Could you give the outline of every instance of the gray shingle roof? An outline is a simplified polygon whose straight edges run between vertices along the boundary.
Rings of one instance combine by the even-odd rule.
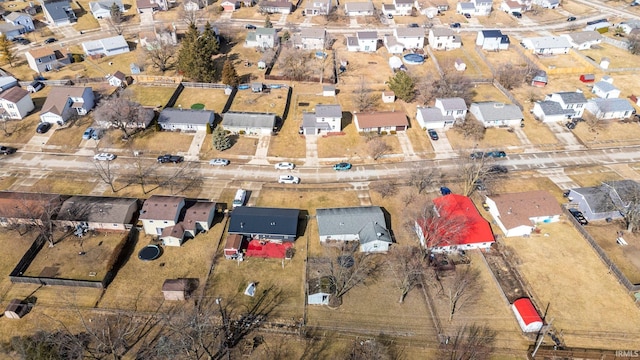
[[[565,104],[578,104],[582,103],[583,104],[587,102],[586,98],[582,92],[557,92],[559,93],[554,93],[556,94],[560,97]]]
[[[357,38],[360,39],[377,39],[377,32],[375,31],[358,31],[357,34]]]
[[[568,36],[574,43],[578,44],[582,44],[588,42],[594,41],[598,41],[602,40],[602,36],[599,32],[595,31],[582,31],[580,32],[576,32],[567,34],[566,36]]]
[[[223,126],[246,127],[273,128],[275,124],[276,118],[275,114],[258,113],[238,112],[228,112],[223,114],[223,118],[222,122]]]
[[[448,28],[439,27],[435,27],[429,30],[432,32],[434,37],[448,37],[453,36],[455,35],[454,31]]]
[[[134,205],[137,211],[137,199],[133,198],[102,197],[98,196],[72,196],[64,202],[58,214],[57,220],[81,221],[120,224],[130,223],[132,219],[130,218],[132,214],[128,212],[129,208]]]
[[[523,119],[523,115],[519,107],[515,105],[511,104],[506,104],[495,102],[487,102],[473,103],[470,107],[477,107],[483,117],[482,121],[493,121],[506,120]]]
[[[300,210],[296,209],[274,208],[252,207],[244,206],[235,208],[232,213],[230,218],[228,232],[231,234],[255,234],[278,235],[285,235],[293,237],[297,236],[298,218]]]
[[[424,37],[425,33],[423,29],[418,27],[419,28],[400,27],[396,29],[396,33],[398,37]]]
[[[336,104],[332,104],[330,105],[316,105],[315,109],[315,113],[317,117],[342,117],[342,110],[340,105]]]
[[[604,113],[615,112],[633,111],[635,109],[628,100],[624,98],[606,98],[608,99],[600,98],[595,98],[588,101],[594,103],[599,110]]]
[[[439,100],[442,105],[442,106],[445,111],[462,110],[467,110],[467,106],[463,98],[455,97],[457,98],[436,98],[436,102]]]
[[[172,108],[165,108],[160,114],[158,118],[158,124],[173,124],[177,125],[181,124],[202,125],[209,123],[213,124],[214,117],[215,115],[213,111],[203,110],[180,109]]]
[[[418,107],[417,112],[422,114],[422,118],[425,125],[427,125],[430,123],[436,123],[441,122],[445,119],[444,118],[440,109],[436,108],[426,107],[428,108]]]
[[[617,89],[614,85],[608,82],[604,81],[599,81],[594,84],[594,90],[597,88],[604,92],[609,92]]]
[[[532,43],[533,49],[552,49],[565,48],[569,48],[572,46],[569,42],[565,37],[557,36],[548,36],[544,37],[535,37],[524,39]]]
[[[316,209],[316,216],[318,224],[318,231],[320,236],[358,234],[361,243],[364,243],[376,240],[392,242],[389,232],[386,228],[386,222],[382,208],[375,206],[369,206],[365,207],[336,208]]]
[[[374,10],[374,6],[371,1],[368,1],[364,2],[350,2],[345,4],[345,8],[346,12],[359,12],[372,11]]]
[[[575,111],[571,109],[564,109],[558,102],[547,100],[543,101],[539,101],[538,103],[543,112],[545,116],[554,115],[571,115],[575,113]]]
[[[42,4],[54,21],[61,20],[65,20],[69,18],[69,16],[66,9],[71,9],[70,2],[66,0],[59,1],[45,2]]]
[[[317,28],[302,28],[300,34],[301,38],[325,39],[326,30],[325,29]]]

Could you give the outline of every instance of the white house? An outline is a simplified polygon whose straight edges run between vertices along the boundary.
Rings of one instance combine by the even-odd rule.
[[[456,8],[456,12],[460,14],[465,14],[479,16],[487,16],[491,13],[493,4],[493,0],[473,0],[469,2],[458,2]]]
[[[270,135],[273,133],[276,122],[276,114],[241,112],[234,112],[230,111],[223,114],[222,124],[224,129],[236,134],[257,135]]]
[[[505,50],[509,49],[510,41],[508,35],[503,35],[500,30],[481,30],[477,32],[476,42],[476,46],[480,46],[484,50],[492,51]]]
[[[541,7],[551,9],[556,9],[560,4],[560,0],[532,0],[532,3]]]
[[[518,106],[511,104],[507,104],[491,101],[483,102],[472,103],[469,109],[469,112],[474,115],[476,119],[482,123],[486,127],[509,126],[519,126],[524,118],[522,112]]]
[[[421,49],[424,47],[425,33],[422,28],[399,27],[394,29],[394,36],[397,41],[402,44],[405,49]]]
[[[365,2],[349,2],[345,4],[345,14],[348,16],[370,16],[375,14],[375,7],[371,1],[367,1]]]
[[[94,95],[91,87],[55,86],[50,88],[50,91],[40,111],[40,120],[43,122],[54,123],[64,123],[73,115],[84,116],[93,108],[95,101]]]
[[[141,210],[140,211],[139,220],[142,222],[145,233],[149,235],[161,235],[164,228],[176,225],[180,216],[182,210],[185,205],[185,198],[178,196],[153,195],[146,200],[145,200]]]
[[[411,15],[412,9],[417,6],[415,4],[415,0],[393,0],[394,11],[393,15],[403,16],[407,16]]]
[[[321,28],[306,27],[301,29],[300,34],[301,49],[316,50],[321,50],[325,48],[326,36],[326,30]]]
[[[462,45],[461,37],[455,34],[454,31],[448,28],[438,27],[434,27],[429,30],[428,39],[429,45],[432,49],[437,50],[450,50],[460,48]]]
[[[12,40],[17,37],[25,33],[26,31],[23,25],[14,25],[10,23],[6,22],[2,22],[1,24],[0,22],[0,35],[4,35],[8,40]]]
[[[545,100],[557,102],[561,107],[563,109],[573,111],[572,117],[580,117],[583,115],[587,102],[587,100],[583,93],[577,91],[575,92],[559,92],[550,94],[545,97]]]
[[[451,117],[455,120],[460,120],[465,118],[467,114],[467,107],[465,101],[461,98],[458,97],[454,98],[436,98],[435,101],[434,107],[440,110],[444,117]]]
[[[397,40],[394,35],[390,34],[384,34],[383,41],[384,45],[387,49],[390,54],[402,54],[404,50],[404,45]]]
[[[328,15],[332,8],[332,0],[310,0],[305,3],[307,4],[304,10],[304,15],[307,16],[324,15]]]
[[[555,197],[549,192],[541,190],[516,193],[509,193],[486,197],[485,202],[489,208],[489,212],[506,237],[525,236],[530,235],[537,224],[542,224],[551,223],[559,221],[562,211]]]
[[[60,26],[69,25],[76,22],[77,18],[72,8],[69,0],[49,1],[41,1],[42,9],[44,15],[47,22],[50,26]]]
[[[635,114],[635,109],[627,99],[623,98],[610,98],[604,99],[600,98],[596,98],[588,101],[585,109],[591,113],[599,119],[607,120],[612,119],[623,119],[628,118]]]
[[[523,7],[524,6],[517,1],[509,0],[503,0],[500,6],[500,10],[501,10],[508,13],[518,12],[522,12],[524,11]]]
[[[244,46],[247,47],[257,47],[265,49],[272,48],[276,47],[279,42],[279,38],[275,28],[259,28],[248,32],[246,38]]]
[[[259,2],[259,8],[261,12],[273,14],[274,13],[287,14],[291,13],[293,9],[293,5],[290,1],[286,0],[276,0],[272,1],[268,0],[263,0]]]
[[[532,111],[536,119],[540,120],[544,123],[549,123],[561,121],[569,119],[575,117],[575,111],[571,109],[564,109],[560,103],[553,101],[547,100],[535,102]]]
[[[167,0],[136,0],[136,6],[138,13],[151,13],[155,11],[166,11],[170,8]]]
[[[26,32],[30,32],[35,30],[35,27],[32,18],[29,14],[22,12],[12,12],[4,16],[5,21],[11,24],[15,25],[19,25],[23,26]]]
[[[595,31],[582,31],[580,32],[575,32],[561,35],[569,40],[569,42],[574,49],[579,50],[583,50],[590,49],[594,45],[601,44],[603,36],[599,32]]]
[[[318,225],[318,231],[321,244],[330,244],[338,242],[358,241],[360,244],[360,252],[387,252],[393,241],[390,232],[387,228],[386,222],[382,208],[375,206],[365,206],[362,207],[316,209],[316,217]]]
[[[610,82],[603,80],[594,83],[592,90],[592,93],[600,98],[606,99],[609,98],[618,98],[621,91]]]
[[[624,21],[618,24],[618,27],[622,29],[622,30],[626,35],[630,34],[632,30],[640,28],[640,20],[627,20],[629,21]]]
[[[184,11],[191,12],[197,11],[201,9],[201,5],[200,1],[196,0],[185,0],[183,4]]]
[[[0,118],[19,119],[23,119],[30,112],[34,110],[35,106],[28,91],[21,88],[21,87],[16,86],[0,92]]]
[[[213,111],[176,108],[166,108],[160,112],[157,122],[159,126],[164,130],[175,131],[177,130],[187,132],[206,131],[207,125],[212,129],[215,116]]]
[[[129,46],[123,35],[112,37],[93,41],[83,42],[82,45],[84,52],[87,56],[94,56],[96,55],[109,56],[127,53],[130,51]]]
[[[307,112],[303,113],[302,130],[304,135],[312,135],[325,134],[331,132],[340,132],[342,129],[342,107],[338,104],[324,105],[320,104],[315,106],[315,112]]]
[[[549,55],[568,54],[572,46],[567,38],[562,36],[546,36],[544,37],[532,37],[523,39],[522,43],[525,48],[533,51],[533,53],[541,55]]]
[[[125,13],[125,7],[121,0],[102,0],[104,1],[89,2],[89,9],[93,16],[97,19],[104,19],[111,18],[111,7],[115,4],[117,5],[121,13]]]
[[[416,119],[418,123],[423,130],[430,129],[442,129],[446,127],[454,124],[453,118],[445,119],[440,110],[436,108],[430,107],[417,107]]]
[[[378,36],[376,31],[358,31],[355,37],[351,36],[347,36],[347,45],[348,51],[357,52],[375,52],[377,49]]]

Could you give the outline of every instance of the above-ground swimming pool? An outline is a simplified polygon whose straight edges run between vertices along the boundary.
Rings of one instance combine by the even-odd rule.
[[[403,56],[404,61],[408,64],[420,64],[424,63],[424,56],[419,54],[415,54],[411,53],[413,54],[407,54]]]

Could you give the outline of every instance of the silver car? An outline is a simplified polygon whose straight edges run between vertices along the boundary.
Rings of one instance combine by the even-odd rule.
[[[287,162],[281,162],[276,164],[275,165],[275,169],[278,170],[292,170],[296,167],[295,166],[293,163]]]
[[[300,179],[298,177],[291,175],[280,175],[278,179],[278,183],[285,184],[298,184],[300,183]]]
[[[216,166],[225,166],[229,165],[229,160],[225,159],[223,159],[217,158],[219,159],[214,159],[210,160],[209,165]]]

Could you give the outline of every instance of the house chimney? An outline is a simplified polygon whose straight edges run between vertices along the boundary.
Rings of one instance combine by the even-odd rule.
[[[512,213],[512,209],[511,206],[508,210],[508,214],[511,214]]]

